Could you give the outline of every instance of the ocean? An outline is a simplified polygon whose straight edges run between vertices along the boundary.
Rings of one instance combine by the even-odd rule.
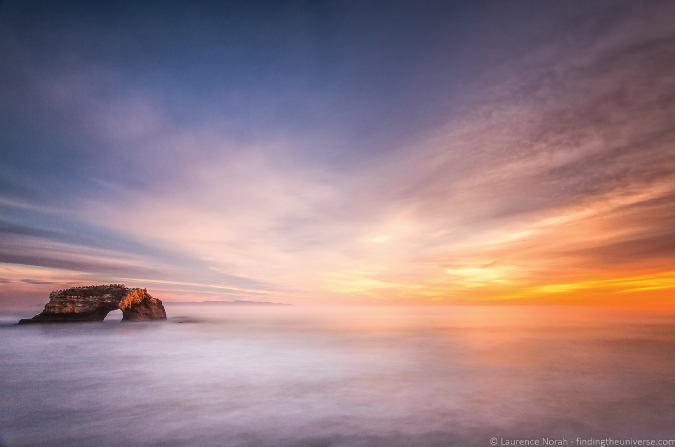
[[[119,323],[120,315],[111,315],[102,323],[17,326],[13,324],[36,313],[3,310],[0,321],[0,446],[182,446],[311,447],[374,446],[400,447],[513,445],[515,441],[565,440],[569,446],[592,439],[675,439],[675,315],[672,311],[605,307],[518,307],[498,306],[464,307],[344,307],[175,305],[166,302],[167,322]]]

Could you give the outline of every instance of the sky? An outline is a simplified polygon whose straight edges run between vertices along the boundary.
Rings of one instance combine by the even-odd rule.
[[[250,300],[305,304],[385,305],[522,304],[614,304],[675,305],[675,3],[671,1],[632,1],[244,2],[125,2],[4,0],[0,4],[0,306],[45,303],[50,290],[81,285],[117,283],[143,288],[164,301]]]

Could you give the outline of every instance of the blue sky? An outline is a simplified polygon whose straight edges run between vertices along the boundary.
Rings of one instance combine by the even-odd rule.
[[[61,2],[5,1],[0,4],[0,303],[39,303],[52,288],[93,283],[117,283],[145,287],[166,300],[257,299],[297,303],[458,303],[512,300],[570,301],[663,300],[662,296],[634,294],[641,289],[671,293],[673,282],[675,86],[671,65],[675,52],[675,6],[670,2],[368,2]]]

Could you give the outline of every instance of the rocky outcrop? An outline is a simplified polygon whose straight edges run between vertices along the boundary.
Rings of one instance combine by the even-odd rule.
[[[166,313],[161,301],[150,296],[145,289],[128,288],[120,284],[78,287],[52,292],[48,303],[43,311],[31,319],[22,319],[18,324],[103,321],[106,315],[112,310],[121,309],[123,313],[123,321],[158,320],[166,319]]]
[[[166,313],[161,301],[149,295],[146,289],[137,289],[119,302],[119,307],[123,313],[123,321],[144,321],[151,320],[166,319]]]

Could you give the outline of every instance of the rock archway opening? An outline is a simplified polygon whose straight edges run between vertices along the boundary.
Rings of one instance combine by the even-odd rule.
[[[120,309],[116,309],[109,312],[104,319],[104,321],[109,322],[119,322],[123,319],[123,313]]]

